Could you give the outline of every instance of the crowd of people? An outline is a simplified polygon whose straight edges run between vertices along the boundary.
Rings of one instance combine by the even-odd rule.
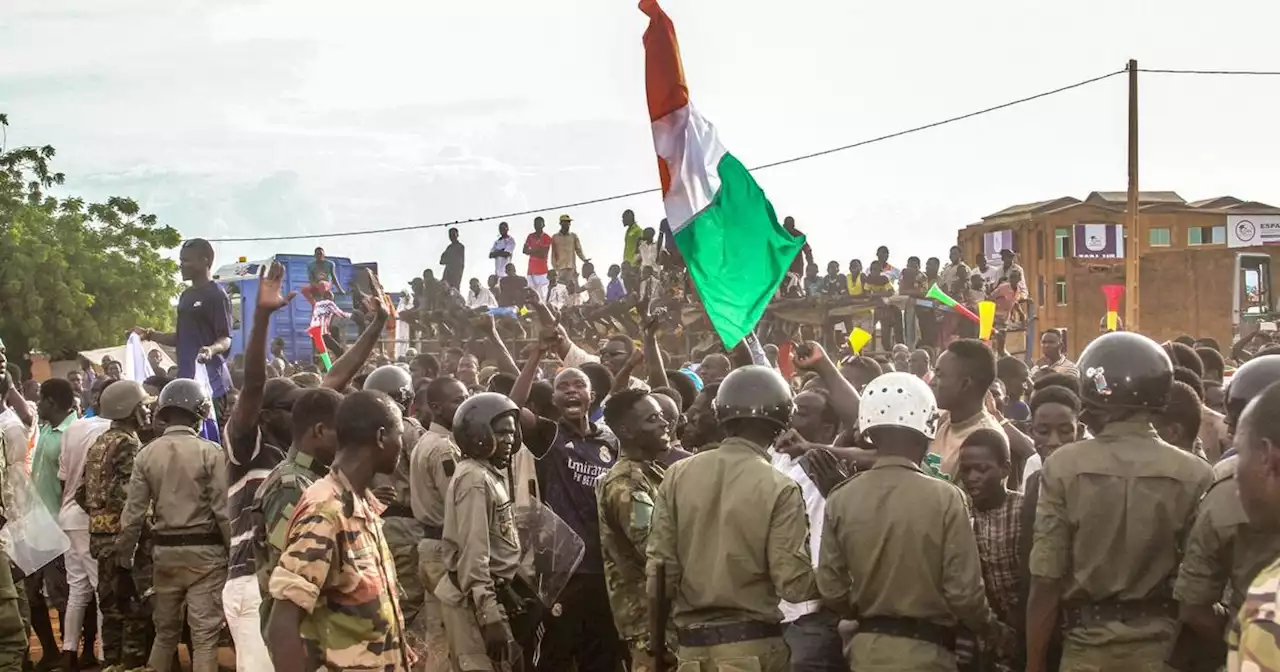
[[[934,351],[889,341],[885,357],[831,355],[815,340],[710,352],[685,362],[671,354],[664,336],[674,328],[652,302],[603,319],[604,342],[574,338],[572,305],[555,300],[559,279],[574,296],[580,258],[589,293],[600,285],[564,217],[559,235],[546,237],[538,220],[523,249],[544,265],[518,288],[534,337],[513,353],[499,313],[470,315],[467,346],[395,357],[378,349],[390,315],[375,278],[366,276],[362,332],[325,371],[268,356],[268,323],[290,300],[278,263],[265,268],[251,305],[255,319],[235,375],[230,364],[229,301],[211,277],[213,251],[205,240],[187,241],[179,253],[185,289],[173,333],[137,328],[140,338],[175,347],[179,370],[128,381],[120,367],[24,383],[0,344],[4,516],[42,505],[71,539],[64,556],[26,575],[0,573],[0,669],[174,670],[183,640],[197,672],[212,672],[227,632],[239,670],[517,670],[599,672],[666,670],[977,670],[1280,670],[1275,620],[1280,570],[1280,390],[1280,347],[1264,334],[1242,339],[1227,355],[1214,340],[1185,337],[1163,344],[1123,331],[1101,335],[1072,362],[1060,331],[1045,331],[1034,366],[957,332]],[[841,295],[893,283],[903,292],[928,284],[1017,296],[1022,282],[1015,260],[973,274],[953,248],[951,264],[891,268],[883,247],[866,274],[830,269],[820,284],[805,252],[782,294]],[[552,563],[530,520],[556,521],[582,548],[568,565]],[[626,247],[645,277],[662,246],[627,214]],[[511,281],[513,245],[504,224],[491,256]],[[464,276],[457,251],[444,253],[443,286],[454,292]],[[32,634],[44,657],[29,661]]]
[[[543,218],[537,217],[520,250],[527,257],[526,274],[520,275],[515,242],[507,222],[501,222],[489,255],[494,264],[493,272],[471,277],[463,287],[465,252],[456,229],[449,229],[449,243],[440,257],[441,278],[430,268],[412,282],[413,307],[404,317],[430,337],[474,336],[470,318],[479,311],[503,318],[499,326],[515,337],[525,332],[532,317],[521,320],[533,295],[559,312],[567,331],[576,338],[605,337],[617,330],[639,338],[639,313],[664,314],[672,328],[683,327],[680,318],[685,307],[697,307],[698,298],[666,220],[657,227],[641,228],[631,210],[622,213],[622,252],[617,263],[599,267],[585,256],[569,215],[561,215],[557,234],[547,235]],[[993,264],[981,253],[970,266],[958,246],[951,248],[946,264],[936,258],[909,257],[901,268],[890,261],[890,249],[881,245],[866,268],[860,259],[827,262],[824,275],[808,243],[795,258],[778,290],[777,300],[858,304],[849,318],[834,320],[831,339],[823,328],[814,337],[829,347],[837,347],[856,327],[880,336],[879,348],[886,353],[896,345],[940,349],[956,338],[978,336],[978,326],[956,313],[922,302],[913,313],[916,339],[906,343],[904,299],[923,299],[933,285],[975,313],[979,302],[990,300],[996,304],[996,328],[1000,334],[1025,322],[1026,282],[1013,250],[1001,250],[1001,264]],[[802,235],[789,216],[781,224],[792,235]],[[1003,337],[994,344],[1002,349]]]

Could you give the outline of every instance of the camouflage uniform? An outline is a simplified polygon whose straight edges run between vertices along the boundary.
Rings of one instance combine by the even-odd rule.
[[[150,646],[150,617],[139,613],[139,605],[122,604],[117,594],[116,579],[120,566],[116,559],[115,538],[121,529],[120,521],[127,499],[127,487],[133,472],[134,458],[142,446],[139,437],[132,431],[114,426],[100,436],[87,452],[85,460],[84,507],[90,518],[90,554],[98,563],[98,604],[102,619],[100,627],[104,665],[122,664],[130,669],[146,664]],[[144,563],[148,571],[150,549],[146,549]],[[145,588],[139,587],[139,595]]]
[[[449,578],[438,583],[434,593],[440,601],[446,634],[455,669],[464,672],[490,672],[495,669],[487,653],[480,626],[500,622],[510,627],[506,612],[498,600],[495,584],[498,580],[512,581],[519,569],[520,547],[504,475],[486,461],[462,459],[447,490],[442,540],[443,560]]]
[[[28,637],[19,605],[19,594],[9,570],[9,557],[0,549],[0,672],[18,672],[22,670],[29,643]],[[12,495],[9,489],[7,475],[7,456],[4,436],[0,433],[0,516],[8,513],[7,505]]]
[[[395,471],[388,475],[376,474],[372,483],[376,487],[391,485],[395,490],[395,501],[387,504],[382,516],[384,521],[383,529],[400,579],[400,602],[407,624],[414,623],[424,602],[424,589],[419,571],[418,545],[423,537],[423,526],[414,518],[411,506],[410,485],[410,468],[413,449],[425,431],[417,420],[405,416],[401,450]]]
[[[272,470],[257,489],[250,512],[253,520],[255,565],[260,589],[264,596],[269,595],[269,582],[272,571],[277,564],[284,548],[290,523],[297,505],[306,489],[329,473],[328,466],[318,462],[314,456],[300,452],[296,447],[292,447],[284,460]],[[272,603],[271,599],[264,599],[260,605],[261,627],[264,637]]]
[[[1227,672],[1280,672],[1280,588],[1280,559],[1261,571],[1251,584],[1228,638],[1229,650]]]
[[[288,529],[284,550],[268,581],[271,598],[290,601],[305,612],[299,631],[308,657],[306,669],[407,671],[413,662],[404,638],[404,620],[395,588],[397,577],[382,530],[381,510],[385,507],[371,496],[358,496],[342,473],[333,471],[306,489],[298,503]]]
[[[413,450],[411,464],[411,504],[416,519],[423,526],[424,537],[418,544],[419,575],[426,590],[422,611],[425,622],[425,642],[430,670],[441,671],[448,669],[449,652],[440,602],[434,595],[434,589],[445,576],[442,541],[446,493],[462,455],[449,430],[437,423],[432,423]]]
[[[1174,597],[1181,603],[1206,607],[1222,601],[1225,590],[1227,611],[1233,621],[1239,613],[1250,583],[1257,574],[1280,555],[1280,534],[1265,532],[1251,525],[1239,500],[1239,485],[1235,478],[1236,457],[1230,457],[1215,469],[1215,481],[1199,504],[1195,522],[1190,533],[1174,589]]]
[[[649,651],[650,633],[648,598],[646,591],[646,550],[657,491],[665,474],[665,468],[657,461],[639,461],[622,456],[597,484],[599,525],[605,577],[615,624],[620,637],[629,649],[633,672],[650,672],[654,667]],[[674,650],[674,642],[669,642],[669,649]]]

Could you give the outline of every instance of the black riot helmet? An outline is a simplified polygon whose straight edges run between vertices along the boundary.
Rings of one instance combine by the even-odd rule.
[[[165,385],[158,397],[157,414],[164,413],[166,409],[177,408],[193,415],[196,421],[206,417],[212,406],[212,401],[209,395],[199,383],[192,379],[178,378]]]
[[[721,382],[713,404],[718,424],[723,426],[727,421],[746,418],[758,418],[772,422],[782,430],[788,427],[794,411],[793,397],[790,387],[778,372],[769,366],[749,365],[732,370]]]
[[[1226,391],[1226,419],[1229,429],[1234,430],[1235,425],[1247,404],[1272,383],[1280,379],[1280,355],[1263,355],[1252,359],[1240,366],[1230,377]]]
[[[485,392],[471,396],[458,407],[453,420],[452,434],[456,443],[465,455],[478,459],[486,459],[500,468],[504,468],[509,460],[509,453],[498,453],[493,432],[493,422],[500,417],[507,415],[515,416],[517,432],[517,445],[520,441],[519,432],[519,407],[505,395]]]
[[[407,412],[414,398],[412,380],[408,371],[396,365],[384,365],[376,369],[367,376],[363,385],[362,389],[383,392],[392,398],[401,408],[402,412]]]
[[[1167,405],[1173,381],[1173,364],[1164,349],[1150,338],[1134,332],[1112,332],[1100,336],[1089,344],[1082,353],[1077,363],[1081,382],[1081,397],[1087,403],[1096,407],[1160,411]]]

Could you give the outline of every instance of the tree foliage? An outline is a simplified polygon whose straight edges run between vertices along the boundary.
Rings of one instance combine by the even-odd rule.
[[[170,303],[179,291],[176,263],[162,254],[180,242],[180,235],[173,227],[159,225],[154,214],[144,214],[133,199],[114,196],[101,203],[89,203],[72,195],[61,199],[48,193],[66,180],[64,174],[52,171],[53,146],[0,148],[0,333],[12,358],[32,350],[44,351],[56,359],[72,356],[76,351],[122,344],[126,330],[139,323],[160,328],[172,323],[174,311]],[[0,132],[8,126],[6,116],[0,113]]]

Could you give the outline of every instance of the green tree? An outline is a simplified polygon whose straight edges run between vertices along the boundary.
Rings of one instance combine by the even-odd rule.
[[[56,151],[51,146],[6,148],[0,145],[0,333],[13,360],[32,349],[45,352],[55,359],[73,356],[76,351],[122,344],[126,330],[139,323],[162,328],[172,324],[174,312],[170,301],[178,294],[177,265],[162,252],[179,244],[181,237],[173,227],[159,225],[154,214],[144,214],[131,198],[113,197],[102,203],[88,203],[74,196],[58,198],[48,192],[65,181],[64,175],[49,168]],[[0,133],[8,126],[7,117],[0,113]]]

